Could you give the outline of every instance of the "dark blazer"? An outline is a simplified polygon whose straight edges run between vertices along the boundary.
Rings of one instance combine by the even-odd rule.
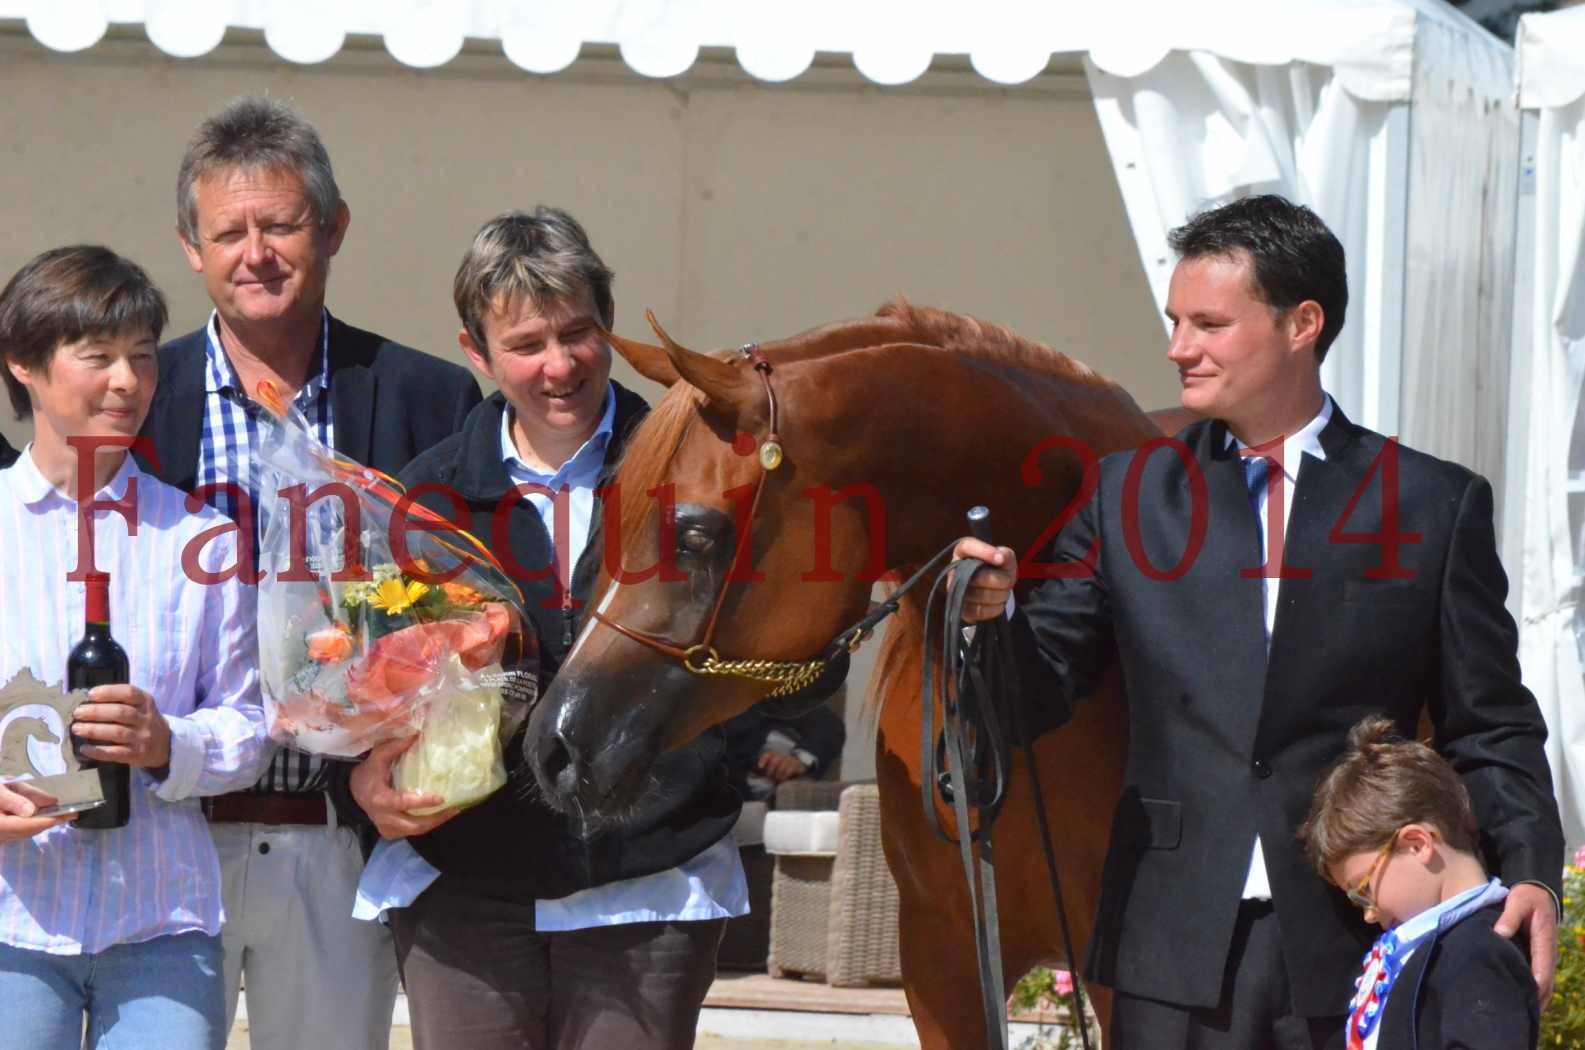
[[[329,325],[329,383],[336,450],[350,459],[394,475],[415,456],[456,431],[481,396],[478,385],[467,369],[341,322],[332,316]],[[159,380],[152,408],[140,435],[152,438],[159,468],[140,455],[147,469],[166,482],[189,492],[196,484],[204,409],[206,330],[202,328],[164,344],[159,351]]]
[[[1092,690],[1116,651],[1124,677],[1131,720],[1123,794],[1115,812],[1096,926],[1087,962],[1089,976],[1128,994],[1205,1008],[1218,1002],[1253,839],[1260,835],[1297,1012],[1315,1018],[1343,1013],[1359,960],[1373,938],[1356,909],[1309,868],[1295,839],[1319,776],[1342,753],[1349,728],[1366,714],[1385,713],[1410,735],[1427,707],[1439,746],[1471,792],[1489,868],[1508,884],[1536,880],[1559,891],[1564,845],[1543,747],[1546,729],[1534,699],[1520,683],[1515,625],[1503,606],[1507,583],[1495,549],[1490,485],[1463,467],[1398,446],[1395,485],[1382,483],[1384,437],[1350,423],[1336,407],[1320,438],[1326,460],[1306,456],[1300,467],[1286,534],[1286,564],[1311,576],[1282,580],[1268,657],[1260,580],[1240,575],[1258,562],[1258,538],[1242,469],[1221,422],[1197,422],[1180,435],[1192,463],[1164,448],[1135,465],[1133,452],[1103,459],[1098,492],[1057,539],[1054,560],[1080,562],[1098,541],[1095,569],[1087,578],[1045,581],[1020,597],[1011,630],[1020,647],[1029,703],[1066,707]],[[1398,514],[1397,532],[1418,534],[1395,551],[1408,579],[1371,579],[1385,552],[1357,535],[1382,532],[1384,506]]]
[[[1539,1036],[1537,989],[1524,953],[1511,941],[1496,934],[1493,927],[1502,909],[1493,905],[1471,915],[1416,948],[1395,981],[1384,1008],[1377,1050],[1535,1050]]]
[[[521,735],[506,747],[507,786],[430,833],[407,840],[453,884],[485,896],[517,900],[558,898],[588,887],[667,870],[690,859],[725,836],[736,822],[741,802],[727,780],[723,735],[718,727],[657,760],[645,798],[619,827],[588,828],[544,804],[521,754]],[[554,577],[524,578],[552,563],[552,540],[532,504],[521,498],[498,510],[513,486],[502,458],[500,437],[504,398],[497,392],[473,410],[461,431],[416,459],[399,478],[429,508],[455,521],[458,509],[444,493],[446,489],[462,498],[467,514],[457,523],[488,545],[523,589],[526,609],[539,633],[540,681],[543,690],[563,662],[585,615],[603,554],[601,501],[596,500],[587,543],[573,572],[570,590],[575,604],[569,608]],[[648,409],[641,397],[613,383],[617,399],[612,439],[607,448],[600,485],[610,480],[629,437]],[[441,486],[420,493],[418,485]]]
[[[7,441],[3,435],[0,435],[0,469],[4,469],[14,463],[20,454],[18,450],[14,449]]]

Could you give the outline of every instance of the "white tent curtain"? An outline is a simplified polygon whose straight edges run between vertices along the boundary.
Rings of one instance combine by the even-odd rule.
[[[1504,440],[1509,429],[1508,390],[1513,304],[1514,241],[1518,207],[1519,119],[1512,103],[1513,54],[1505,47],[1471,47],[1454,26],[1423,18],[1417,30],[1414,92],[1409,115],[1408,184],[1399,431],[1405,443],[1470,467],[1488,478],[1499,495],[1505,490]]]
[[[1175,52],[1146,72],[1125,77],[1087,66],[1098,114],[1152,290],[1162,306],[1174,261],[1165,233],[1201,208],[1250,193],[1278,192],[1311,206],[1338,234],[1349,254],[1350,318],[1326,362],[1324,381],[1353,418],[1429,451],[1467,463],[1501,484],[1507,365],[1504,338],[1511,315],[1511,285],[1506,281],[1514,226],[1517,123],[1503,105],[1511,85],[1511,51],[1440,3],[1385,0],[1371,8],[1381,19],[1373,42],[1385,60],[1375,77],[1347,76],[1344,67],[1311,60],[1259,65],[1224,52]]]
[[[1525,186],[1524,205],[1534,213],[1532,245],[1518,261],[1522,286],[1531,289],[1516,330],[1529,338],[1515,348],[1519,355],[1516,424],[1523,427],[1522,488],[1514,519],[1522,522],[1522,560],[1519,578],[1522,665],[1547,718],[1551,733],[1548,748],[1568,842],[1585,842],[1585,667],[1580,646],[1585,637],[1585,607],[1581,604],[1582,557],[1585,552],[1585,427],[1580,423],[1581,385],[1585,378],[1585,7],[1521,19],[1519,42],[1519,96],[1527,122],[1534,122],[1533,186]]]

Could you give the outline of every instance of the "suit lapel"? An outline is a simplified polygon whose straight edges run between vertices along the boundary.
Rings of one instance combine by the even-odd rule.
[[[1192,589],[1186,608],[1204,619],[1195,631],[1205,665],[1216,668],[1217,687],[1214,695],[1219,721],[1230,741],[1248,742],[1255,736],[1266,679],[1267,659],[1265,623],[1260,578],[1243,575],[1260,564],[1259,543],[1243,467],[1235,451],[1227,447],[1227,429],[1217,421],[1203,428],[1192,452],[1205,480],[1208,515],[1204,544],[1187,576],[1166,586]],[[1194,496],[1185,479],[1183,498],[1185,508],[1193,506]]]
[[[161,378],[154,403],[140,435],[152,439],[159,469],[145,455],[137,457],[144,468],[163,481],[188,492],[196,484],[205,402],[205,361],[201,341],[190,346],[185,344],[174,348],[168,358],[169,364]]]
[[[1221,618],[1224,628],[1243,641],[1244,655],[1264,661],[1266,637],[1264,611],[1259,577],[1244,576],[1245,571],[1258,568],[1261,563],[1260,543],[1242,462],[1236,451],[1228,446],[1227,429],[1217,421],[1204,430],[1204,444],[1195,451],[1206,481],[1209,512],[1203,557],[1209,570],[1198,585],[1210,589],[1211,608],[1225,610],[1227,615]]]
[[[330,378],[329,389],[333,418],[334,443],[337,453],[360,464],[369,464],[372,445],[373,408],[376,394],[375,374],[352,354],[344,326],[332,317],[329,328],[329,355]]]

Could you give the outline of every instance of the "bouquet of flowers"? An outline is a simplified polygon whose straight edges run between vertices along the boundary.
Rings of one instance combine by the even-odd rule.
[[[479,541],[404,496],[399,484],[371,469],[342,459],[312,436],[305,422],[271,387],[262,386],[258,398],[277,417],[257,452],[262,520],[258,622],[263,693],[273,739],[299,749],[328,756],[355,757],[384,741],[417,733],[419,738],[396,765],[396,787],[435,793],[452,806],[478,802],[506,782],[501,745],[521,724],[537,690],[535,640],[524,632],[520,593]]]

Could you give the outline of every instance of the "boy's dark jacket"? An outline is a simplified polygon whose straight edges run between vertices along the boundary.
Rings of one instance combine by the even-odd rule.
[[[741,804],[727,780],[722,732],[716,727],[685,747],[666,754],[654,768],[657,786],[633,818],[616,829],[598,830],[587,840],[577,823],[544,805],[520,754],[521,734],[506,747],[509,784],[485,802],[466,811],[430,833],[408,841],[450,880],[465,882],[484,895],[517,899],[554,899],[591,886],[670,869],[696,855],[730,832]],[[418,457],[399,476],[410,492],[422,484],[443,486],[460,496],[469,513],[458,523],[490,547],[511,573],[513,564],[530,573],[551,563],[552,543],[535,508],[524,498],[511,501],[500,524],[493,518],[512,485],[502,458],[500,439],[504,399],[498,392],[474,408],[459,432]],[[600,501],[596,499],[589,540],[573,572],[571,591],[579,606],[568,614],[558,604],[554,579],[517,580],[540,639],[541,689],[547,688],[580,628],[603,553]],[[613,382],[616,398],[615,419],[602,473],[602,485],[613,473],[624,446],[648,409],[642,398]],[[431,490],[418,501],[455,522],[458,508],[443,492]]]
[[[1414,951],[1394,983],[1384,1009],[1376,1050],[1535,1050],[1539,1034],[1537,991],[1525,954],[1512,942],[1492,930],[1503,909],[1495,904],[1470,915]]]

